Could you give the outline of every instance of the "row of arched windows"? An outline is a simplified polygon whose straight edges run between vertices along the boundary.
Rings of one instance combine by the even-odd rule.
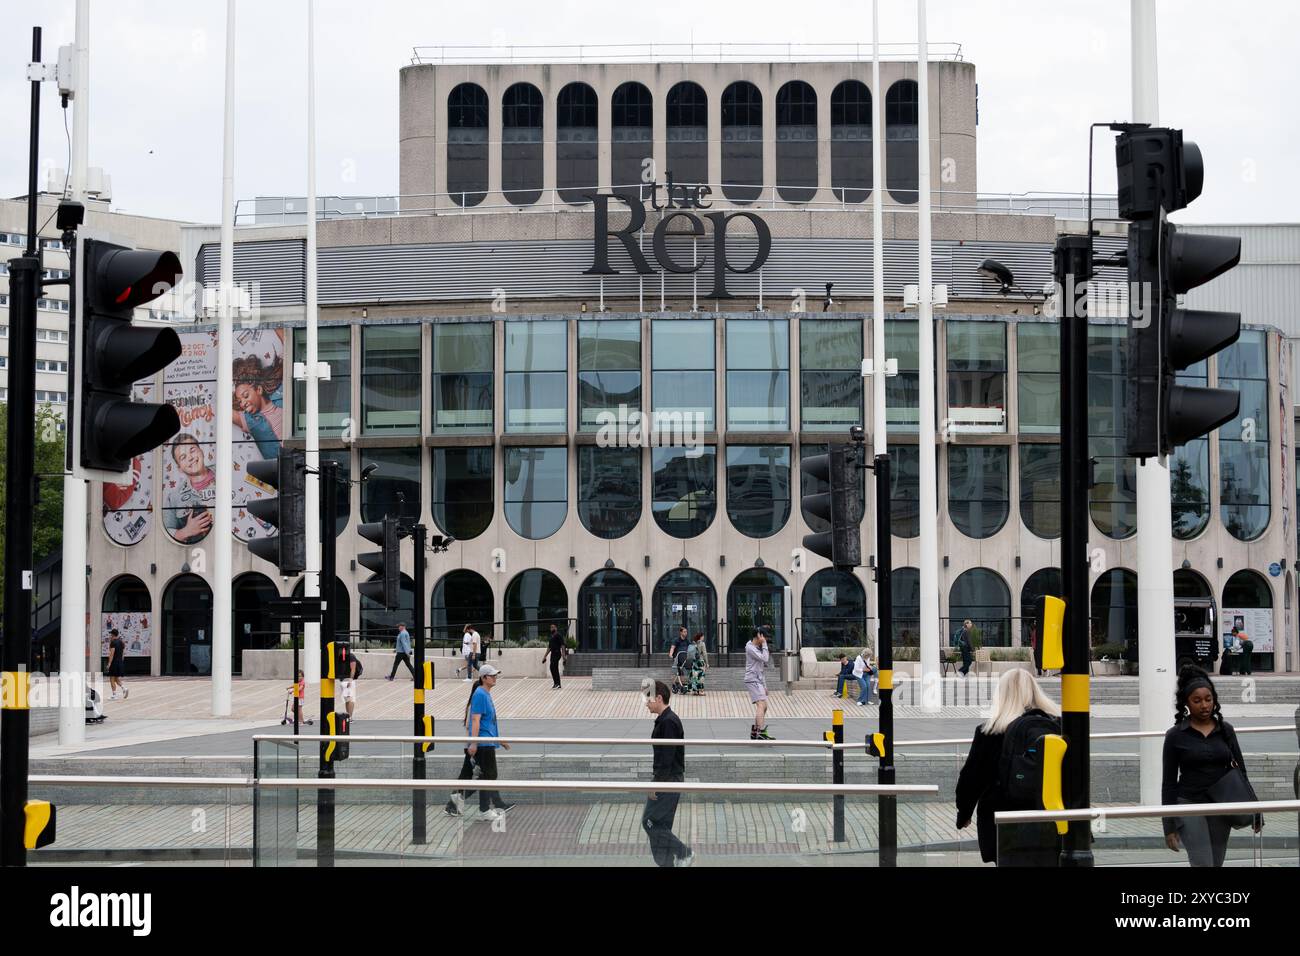
[[[775,101],[775,171],[763,168],[763,94],[755,84],[737,80],[721,94],[721,169],[716,172],[725,198],[738,203],[755,202],[772,173],[779,198],[792,203],[812,200],[818,185],[818,96],[809,83],[795,79],[778,88]],[[536,85],[522,81],[506,88],[501,100],[501,191],[509,203],[523,207],[537,202],[543,193],[544,97]],[[599,111],[596,91],[584,82],[572,82],[561,88],[555,99],[555,188],[563,202],[582,205],[599,184]],[[470,208],[487,197],[489,156],[489,98],[482,86],[467,81],[452,88],[447,98],[446,187],[454,203]],[[857,204],[869,197],[872,185],[872,92],[859,80],[840,82],[830,94],[831,185],[836,199]],[[645,84],[629,80],[615,89],[611,97],[610,180],[614,191],[642,194],[653,155],[654,98]],[[707,93],[699,84],[686,80],[671,87],[665,99],[665,174],[679,184],[711,184],[708,160],[709,122]],[[914,80],[898,80],[885,93],[885,174],[888,193],[898,203],[917,202],[918,88]]]

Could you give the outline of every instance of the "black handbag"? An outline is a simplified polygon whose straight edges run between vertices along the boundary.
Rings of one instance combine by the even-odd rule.
[[[1223,776],[1206,790],[1206,795],[1209,802],[1218,803],[1251,803],[1259,801],[1243,770],[1234,764]],[[1241,829],[1254,825],[1257,814],[1245,813],[1221,817],[1234,829]]]

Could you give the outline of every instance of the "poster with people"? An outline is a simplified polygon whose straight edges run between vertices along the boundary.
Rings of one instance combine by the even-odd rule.
[[[144,539],[151,529],[153,517],[153,495],[154,453],[138,456],[131,462],[130,481],[125,484],[103,484],[102,489],[102,515],[105,531],[110,539],[120,545],[131,546]],[[152,401],[155,390],[153,382],[135,384],[132,400],[144,402]]]
[[[1272,608],[1225,608],[1221,610],[1221,634],[1223,651],[1232,652],[1239,635],[1244,633],[1252,643],[1254,654],[1268,654],[1274,652],[1273,612]]]
[[[125,645],[125,657],[152,657],[152,641],[151,614],[146,611],[125,612],[105,613],[101,614],[101,659],[107,659],[109,651],[110,631],[116,628]]]
[[[247,465],[251,462],[278,457],[284,433],[284,342],[282,330],[256,329],[240,329],[234,338],[233,391],[230,413],[233,421],[233,521],[235,534],[243,540],[274,535],[275,529],[254,517],[245,506],[252,501],[276,495],[274,489],[247,474]]]

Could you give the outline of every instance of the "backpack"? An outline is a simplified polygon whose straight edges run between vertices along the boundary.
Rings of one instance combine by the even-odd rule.
[[[1038,710],[1030,710],[1010,724],[1004,735],[999,766],[999,781],[1006,809],[1042,809],[1042,791],[1044,771],[1043,736],[1061,733],[1061,721]]]
[[[349,659],[355,663],[355,678],[358,679],[362,676],[364,669],[360,657],[354,651],[349,655]]]

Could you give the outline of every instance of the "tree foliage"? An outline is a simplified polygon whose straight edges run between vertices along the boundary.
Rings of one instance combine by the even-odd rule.
[[[40,501],[35,508],[33,528],[33,567],[62,544],[63,499],[62,476],[65,470],[64,449],[65,428],[62,414],[51,405],[37,405],[35,444],[34,473],[43,477],[39,480]],[[0,514],[8,514],[7,463],[8,439],[8,404],[0,404]],[[4,597],[4,544],[8,522],[0,521],[0,607]]]

